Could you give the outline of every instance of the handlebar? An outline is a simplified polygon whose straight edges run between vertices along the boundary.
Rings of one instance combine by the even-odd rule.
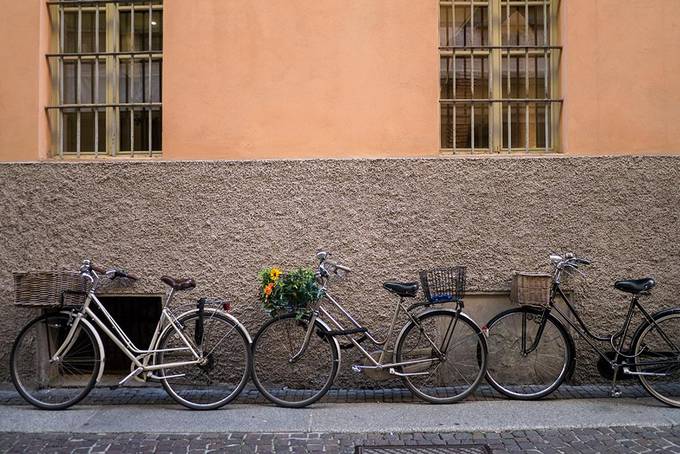
[[[550,254],[550,259],[554,267],[558,269],[563,269],[567,267],[572,268],[578,268],[578,265],[591,265],[591,261],[587,259],[578,257],[573,253],[566,253],[563,257],[559,255],[555,254]]]
[[[116,267],[107,269],[92,263],[90,260],[84,260],[80,270],[82,274],[83,273],[89,274],[91,270],[98,273],[103,274],[110,279],[114,279],[118,277],[126,278],[132,280],[139,280],[139,276],[128,272],[122,269],[114,268]]]
[[[319,261],[317,275],[322,278],[328,278],[331,273],[338,275],[338,270],[348,273],[352,271],[351,268],[345,266],[332,261],[328,260],[331,254],[325,251],[318,251],[316,256]]]

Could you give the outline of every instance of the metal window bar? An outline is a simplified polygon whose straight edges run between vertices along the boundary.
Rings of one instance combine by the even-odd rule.
[[[161,111],[162,107],[161,101],[154,102],[152,91],[154,61],[158,62],[157,76],[160,84],[162,51],[152,49],[154,12],[162,11],[162,0],[56,0],[46,2],[48,8],[56,8],[58,18],[53,32],[58,51],[45,54],[48,60],[56,60],[56,73],[54,77],[55,97],[56,104],[46,106],[46,112],[57,111],[54,129],[56,156],[63,159],[66,154],[72,154],[77,157],[92,152],[96,158],[102,152],[115,156],[120,147],[120,124],[119,117],[121,109],[127,109],[130,114],[130,153],[133,157],[135,152],[134,131],[135,109],[139,109],[142,125],[146,119],[148,145],[144,150],[149,157],[161,151],[153,149],[153,113]],[[114,91],[113,99],[101,99],[100,63],[102,59],[112,58],[116,69],[124,57],[129,57],[130,72],[129,87],[133,98],[126,103],[119,103],[117,69],[110,74],[108,62],[105,81],[107,92]],[[139,11],[140,4],[148,15],[148,45],[137,51],[134,46],[135,32],[135,11]],[[131,49],[124,51],[117,50],[119,11],[130,11],[130,33]],[[144,58],[149,67],[145,78],[143,74],[141,97],[136,97],[134,91],[135,81],[134,72],[136,55]],[[65,65],[66,61],[72,61],[75,68],[74,103],[65,99]],[[69,32],[74,40],[76,52],[66,52],[66,12],[75,16],[76,27]],[[84,143],[83,129],[85,118],[83,112],[88,112],[88,123],[94,119],[92,135],[88,134],[87,144],[93,140],[93,147],[83,150]],[[89,13],[87,27],[88,33],[94,32],[94,50],[85,51],[83,34],[85,30],[84,12]],[[106,115],[106,142],[113,141],[113,147],[100,148],[100,118],[102,114]],[[87,99],[91,100],[86,104],[83,90],[85,62],[87,60],[87,76],[90,80]],[[69,129],[75,127],[75,138],[65,130],[67,113],[76,121],[70,120]],[[107,20],[102,25],[101,14],[105,10],[110,12]],[[106,43],[101,43],[100,32],[103,26],[106,33]],[[110,122],[109,115],[114,115],[117,120]],[[109,113],[100,109],[113,109]],[[109,11],[109,5],[116,7]],[[67,139],[71,145],[67,148]]]

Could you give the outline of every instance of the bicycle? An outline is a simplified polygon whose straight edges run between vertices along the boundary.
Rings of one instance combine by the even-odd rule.
[[[575,366],[575,343],[564,322],[591,346],[600,357],[600,362],[611,370],[611,396],[618,397],[622,394],[617,385],[618,376],[637,377],[644,388],[650,395],[670,406],[680,407],[680,374],[680,307],[662,310],[651,315],[641,304],[640,297],[649,295],[656,282],[651,278],[618,281],[613,285],[616,289],[631,294],[631,300],[622,327],[612,335],[596,335],[591,332],[561,287],[561,279],[563,271],[576,271],[582,274],[578,267],[590,265],[590,261],[569,253],[564,256],[550,255],[554,271],[547,277],[550,283],[548,300],[542,306],[522,306],[499,313],[487,324],[490,359],[485,378],[495,389],[507,397],[515,399],[539,399],[552,393],[573,373]],[[635,309],[642,315],[643,320],[633,333],[627,349],[625,347]],[[614,351],[607,353],[598,347],[597,342],[608,342]],[[568,311],[564,311],[555,303],[558,297],[563,300]]]
[[[54,410],[64,409],[79,402],[101,381],[104,370],[104,348],[99,332],[103,332],[131,361],[131,372],[112,388],[117,388],[134,378],[141,381],[160,381],[168,394],[177,402],[191,409],[216,409],[237,397],[249,378],[251,337],[241,323],[226,311],[227,305],[219,301],[212,301],[202,298],[194,309],[175,315],[169,308],[175,292],[193,289],[196,285],[193,279],[175,279],[166,275],[160,278],[168,287],[159,319],[148,348],[137,348],[99,300],[96,293],[101,282],[100,274],[111,280],[122,278],[137,280],[138,276],[115,268],[105,269],[85,260],[80,268],[80,281],[88,291],[65,290],[61,296],[63,305],[64,295],[70,293],[85,293],[82,305],[64,306],[57,312],[48,312],[29,322],[21,331],[15,341],[10,355],[10,373],[16,389],[24,399],[38,408]]]
[[[330,261],[328,252],[319,252],[316,276],[320,289],[320,296],[307,315],[284,314],[271,319],[260,328],[253,342],[253,367],[251,375],[257,388],[269,401],[282,407],[301,408],[316,402],[329,390],[337,375],[341,360],[341,349],[356,347],[365,358],[366,364],[351,366],[355,372],[364,372],[374,376],[382,372],[387,376],[401,377],[416,396],[432,403],[449,403],[462,400],[473,392],[484,376],[487,352],[485,337],[481,329],[463,310],[464,268],[447,269],[432,270],[421,275],[429,300],[406,307],[405,300],[417,296],[418,283],[384,282],[383,288],[399,297],[390,326],[384,339],[378,340],[350,314],[328,291],[330,275],[341,275],[351,272],[350,268]],[[409,318],[394,341],[394,352],[387,350],[400,312]],[[353,326],[347,329],[325,309],[323,302],[330,302]],[[379,348],[371,354],[360,344],[367,339]],[[455,309],[430,307],[436,303],[454,302]],[[345,339],[341,345],[337,338]]]

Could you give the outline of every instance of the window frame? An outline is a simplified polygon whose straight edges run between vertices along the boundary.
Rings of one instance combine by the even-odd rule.
[[[498,153],[559,153],[561,140],[560,121],[562,103],[559,80],[559,70],[562,46],[557,44],[559,39],[559,18],[560,0],[439,0],[439,108],[439,140],[440,154]],[[508,63],[513,56],[524,56],[525,98],[514,98],[510,96],[510,70],[508,65],[507,78],[503,75],[504,58]],[[507,36],[510,36],[510,11],[511,7],[525,7],[524,22],[525,43],[521,45],[503,44],[503,18],[507,23]],[[530,57],[543,57],[545,62],[544,86],[545,98],[529,98],[529,74],[528,65]],[[529,147],[529,109],[531,105],[544,107],[545,147]],[[470,58],[470,70],[471,98],[456,98],[456,57]],[[512,135],[511,107],[507,109],[507,128],[504,127],[504,106],[524,106],[524,147],[512,147]],[[474,97],[475,80],[474,57],[488,57],[488,98]],[[488,147],[475,147],[475,106],[488,106],[488,124],[489,130]],[[470,147],[457,147],[456,111],[458,106],[470,108]],[[470,33],[472,44],[456,45],[456,6],[470,8]],[[543,7],[543,44],[529,45],[529,6]],[[475,7],[487,7],[487,43],[483,45],[474,43],[475,29]],[[447,57],[451,59],[453,70],[452,98],[443,98],[442,60]],[[447,106],[452,106],[451,127],[452,135],[450,148],[446,147],[443,139],[444,115],[443,110]],[[446,27],[447,41],[442,37],[442,21],[443,7],[450,8],[450,28]],[[504,97],[505,83],[508,89],[508,96]],[[507,137],[507,148],[503,143]]]
[[[162,126],[158,136],[161,141],[160,149],[154,149],[153,136],[153,114],[158,111],[162,125],[162,72],[163,49],[151,49],[154,35],[152,25],[155,11],[163,14],[163,0],[47,0],[51,29],[51,48],[59,51],[46,54],[51,76],[51,93],[50,104],[46,107],[51,133],[51,156],[58,158],[89,156],[96,158],[106,156],[153,157],[162,155]],[[128,81],[131,85],[130,92],[134,90],[134,62],[148,63],[148,90],[141,102],[120,103],[120,64],[131,60],[130,70],[132,75]],[[81,145],[81,112],[94,112],[94,151],[83,151]],[[135,50],[135,12],[148,12],[148,50]],[[77,13],[77,52],[65,52],[65,13]],[[94,12],[94,49],[90,52],[82,52],[82,13]],[[64,74],[65,63],[76,62],[76,103],[65,103]],[[135,151],[134,120],[140,110],[147,117],[148,143],[145,149]],[[92,89],[95,97],[88,103],[82,103],[82,67],[84,62],[94,62]],[[76,115],[76,151],[66,151],[64,146],[66,139],[64,115],[73,111]],[[130,36],[131,50],[120,51],[120,13],[130,11]],[[121,151],[121,111],[130,111],[130,150]],[[154,102],[152,92],[153,63],[160,61],[158,101]],[[100,150],[99,125],[100,115],[105,115],[104,146]],[[100,78],[104,70],[105,99],[100,99]],[[103,25],[105,44],[99,41]],[[163,35],[163,27],[161,22],[161,40]]]

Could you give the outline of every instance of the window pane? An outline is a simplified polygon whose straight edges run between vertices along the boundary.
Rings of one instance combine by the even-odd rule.
[[[472,44],[470,16],[470,6],[455,6],[455,37],[454,41],[456,46],[464,46]]]
[[[152,60],[151,99],[152,102],[162,102],[162,60]]]
[[[63,123],[63,150],[65,153],[76,152],[77,144],[77,115],[75,111],[71,110],[65,110],[62,117]]]
[[[440,46],[449,46],[453,45],[453,39],[452,9],[451,5],[441,5],[440,7],[439,28]]]
[[[453,148],[453,138],[454,134],[453,121],[453,105],[441,105],[441,123],[440,127],[441,141],[441,148]]]
[[[64,12],[64,23],[63,52],[68,53],[74,53],[78,52],[78,38],[77,34],[78,26],[78,17],[77,12]]]
[[[158,51],[163,50],[163,20],[162,11],[153,11],[151,24],[152,28],[152,43],[151,50]]]
[[[162,151],[162,111],[159,109],[157,109],[152,111],[152,151]]]
[[[440,57],[440,99],[451,99],[454,97],[453,84],[453,70],[452,66],[453,58],[446,56],[444,57]]]
[[[106,22],[107,18],[105,9],[101,8],[99,11],[99,52],[106,52]]]
[[[95,12],[86,11],[82,11],[81,40],[82,47],[81,48],[81,52],[86,53],[96,52],[95,41],[96,32],[95,29]]]
[[[65,104],[77,104],[77,65],[75,61],[65,61],[63,64],[63,91],[62,102]]]
[[[485,99],[489,98],[489,66],[487,57],[474,57],[474,64],[473,72],[474,76],[474,94],[473,98],[480,99]]]
[[[456,107],[455,131],[456,148],[460,149],[471,148],[472,144],[471,121],[471,109],[469,105],[462,105],[458,104]]]
[[[120,12],[119,17],[119,45],[120,51],[125,52],[132,50],[132,38],[130,33],[131,21],[131,16],[130,12]]]
[[[131,151],[131,141],[130,114],[130,110],[126,109],[121,109],[119,117],[120,145],[120,151]]]
[[[471,61],[470,57],[464,56],[455,56],[455,95],[456,99],[468,99],[472,98],[471,77]]]
[[[119,65],[119,103],[129,103],[131,98],[129,91],[129,78],[128,74],[129,68],[129,60],[122,60]]]
[[[474,11],[474,28],[473,45],[488,45],[488,7],[475,6]]]
[[[526,97],[525,64],[525,59],[523,55],[521,56],[514,55],[509,58],[505,55],[502,59],[502,74],[503,98],[522,98]]]
[[[81,152],[94,152],[94,130],[95,126],[94,117],[94,112],[90,111],[81,111],[80,115],[81,117],[81,125],[80,129],[81,135]]]
[[[474,118],[475,122],[474,127],[474,136],[475,140],[474,145],[475,149],[479,148],[482,149],[489,147],[489,107],[484,104],[475,104],[474,109]]]
[[[149,147],[149,110],[146,109],[142,110],[134,110],[134,140],[135,145],[134,147],[135,151],[148,151]]]
[[[105,110],[101,109],[98,114],[98,141],[99,147],[97,151],[105,153],[106,151],[106,114]]]
[[[148,11],[136,11],[134,15],[134,50],[139,51],[144,51],[149,50],[149,16]]]
[[[95,65],[93,61],[81,61],[81,97],[80,102],[87,104],[95,102],[94,82],[95,80]]]

